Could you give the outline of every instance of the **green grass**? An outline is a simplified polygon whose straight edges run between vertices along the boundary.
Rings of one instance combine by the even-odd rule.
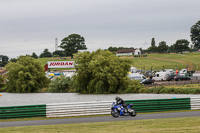
[[[131,59],[133,60],[132,66],[136,67],[137,69],[141,69],[150,70],[152,66],[153,71],[154,70],[161,70],[163,69],[163,65],[165,69],[175,69],[177,66],[180,70],[180,68],[184,68],[188,65],[187,64],[178,62],[170,61],[161,60],[148,58],[143,57],[145,58],[135,58]]]
[[[151,66],[153,66],[153,69],[159,69],[159,70],[163,68],[163,65],[166,70],[168,68],[175,69],[176,66],[179,69],[186,68],[188,64],[188,66],[192,67],[193,70],[200,70],[200,53],[189,53],[185,54],[150,54],[146,57],[144,57],[132,58],[133,62],[132,65],[139,69],[151,69]],[[161,59],[154,59],[156,58],[163,58]],[[165,59],[167,60],[162,60]],[[177,62],[178,61],[180,62]]]
[[[185,68],[188,66],[194,70],[200,70],[200,53],[187,53],[185,54],[148,54],[148,56],[146,57],[135,57],[135,58],[132,56],[123,56],[120,58],[129,58],[133,60],[132,65],[133,66],[139,69],[141,69],[150,70],[151,68],[154,70],[159,70],[163,69],[163,65],[165,69],[176,69],[176,68],[180,70],[180,69]],[[62,59],[58,57],[54,57],[50,58],[40,58],[37,60],[41,61],[42,65],[44,65],[49,61],[69,61],[73,60],[69,57],[63,57],[66,59]],[[163,59],[158,59],[158,58],[162,58]],[[62,68],[61,70],[63,70]]]
[[[125,121],[105,122],[86,123],[74,124],[69,124],[53,125],[37,126],[17,127],[0,128],[0,132],[3,133],[36,133],[34,132],[41,133],[53,133],[58,132],[65,133],[63,132],[76,133],[114,133],[118,132],[125,133],[133,133],[131,132],[138,133],[169,133],[167,132],[174,133],[199,133],[200,131],[200,117],[189,117],[185,118],[178,118],[160,119],[140,120],[133,120]]]
[[[175,85],[165,86],[165,88],[199,88],[200,90],[200,84],[189,84],[187,85]]]

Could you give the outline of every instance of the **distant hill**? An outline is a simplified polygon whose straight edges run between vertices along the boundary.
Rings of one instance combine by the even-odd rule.
[[[140,57],[124,56],[120,58],[129,58],[133,60],[132,65],[138,69],[152,70],[151,69],[151,68],[154,70],[162,70],[163,68],[166,69],[178,69],[187,68],[187,66],[189,70],[196,70],[200,71],[200,53],[186,53],[182,54],[148,54],[147,57]],[[62,59],[59,57],[52,57],[50,58],[40,58],[37,60],[41,61],[44,66],[48,61],[69,61],[73,60],[69,57],[62,57]]]
[[[160,70],[164,68],[165,69],[170,69],[168,68],[175,69],[179,69],[179,70],[183,68],[187,68],[187,66],[189,70],[200,70],[200,53],[187,53],[183,54],[148,54],[147,57],[141,57],[131,58],[133,61],[132,66],[133,66],[139,69],[143,69],[147,70],[148,69],[150,70],[151,68],[156,70],[156,69]]]

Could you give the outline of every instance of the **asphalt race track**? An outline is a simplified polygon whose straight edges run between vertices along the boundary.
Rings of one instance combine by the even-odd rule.
[[[122,116],[118,118],[115,118],[111,116],[95,117],[76,118],[68,118],[58,119],[40,120],[22,121],[16,121],[4,122],[0,122],[0,128],[7,127],[27,126],[47,125],[65,124],[82,123],[99,122],[119,121],[131,120],[135,120],[152,119],[170,118],[183,117],[193,117],[200,116],[200,111],[190,111],[188,112],[182,112],[166,113],[162,113],[144,114],[139,114],[135,117],[126,116]]]

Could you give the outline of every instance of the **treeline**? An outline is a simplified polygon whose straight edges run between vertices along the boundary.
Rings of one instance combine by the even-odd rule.
[[[75,61],[77,65],[77,73],[74,77],[70,78],[64,76],[58,77],[52,80],[48,79],[45,75],[44,68],[39,61],[29,56],[20,56],[17,60],[17,62],[12,62],[8,63],[5,67],[9,73],[7,73],[6,88],[6,92],[22,93],[37,92],[41,92],[43,88],[47,88],[46,91],[51,92],[75,92],[89,94],[99,94],[122,93],[132,93],[137,92],[138,89],[144,87],[139,81],[131,80],[127,75],[132,61],[129,59],[122,59],[114,55],[112,52],[98,49],[96,52],[90,52],[88,51],[75,54]]]
[[[184,39],[177,40],[173,45],[169,46],[167,45],[165,41],[163,41],[159,42],[159,44],[157,47],[155,44],[155,40],[156,39],[152,38],[151,46],[146,50],[143,50],[143,53],[181,53],[185,51],[190,52],[196,51],[199,49],[192,46],[194,45],[189,46],[190,42],[188,40]]]
[[[134,49],[134,47],[111,47],[113,46],[110,47],[107,49],[104,50],[108,50],[112,52],[116,52],[117,50],[126,49]]]

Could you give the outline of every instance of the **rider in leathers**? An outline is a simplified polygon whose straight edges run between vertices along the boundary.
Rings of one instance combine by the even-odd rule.
[[[125,109],[126,113],[127,111],[127,110],[126,106],[127,108],[126,104],[123,99],[117,96],[116,99],[115,97],[116,103],[117,105],[122,104],[122,105]]]

